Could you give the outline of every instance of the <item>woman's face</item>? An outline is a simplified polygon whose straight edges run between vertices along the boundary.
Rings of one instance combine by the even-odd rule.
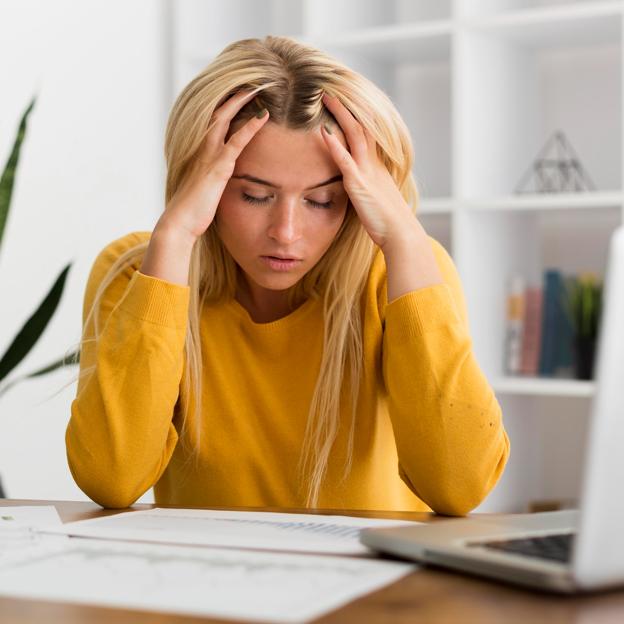
[[[268,121],[242,152],[237,160],[234,172],[225,189],[215,217],[217,231],[224,245],[243,271],[250,289],[256,296],[262,296],[262,290],[276,291],[288,289],[299,281],[322,257],[333,241],[344,219],[348,201],[339,170],[328,151],[318,128],[312,131],[292,130]],[[345,145],[344,137],[334,123],[332,130]]]

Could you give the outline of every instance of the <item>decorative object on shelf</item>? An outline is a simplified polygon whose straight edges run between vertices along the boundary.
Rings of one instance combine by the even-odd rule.
[[[61,272],[45,297],[36,310],[24,324],[0,359],[0,396],[17,383],[25,379],[43,375],[60,367],[78,363],[79,353],[75,352],[31,373],[23,375],[8,382],[1,383],[7,376],[27,355],[39,339],[56,311],[63,292],[67,275],[71,266],[71,262]],[[35,104],[34,98],[25,111],[19,125],[17,135],[4,170],[0,178],[0,248],[4,235],[21,147],[26,133],[27,120]],[[5,495],[0,484],[0,498]]]
[[[570,142],[562,131],[555,131],[542,148],[533,163],[521,179],[515,190],[515,194],[530,193],[556,193],[590,191],[596,190],[594,183],[580,161]]]
[[[589,380],[593,378],[593,372],[595,356],[595,352],[601,314],[603,284],[591,273],[585,273],[574,279],[569,279],[565,292],[565,306],[573,328],[575,371],[577,379]]]

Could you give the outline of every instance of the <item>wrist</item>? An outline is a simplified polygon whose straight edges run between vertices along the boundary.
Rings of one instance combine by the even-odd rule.
[[[191,257],[195,238],[189,235],[179,228],[172,227],[162,218],[154,229],[140,269],[141,273],[180,285],[187,286],[188,282]]]
[[[191,250],[197,241],[197,237],[182,226],[179,225],[163,214],[157,223],[152,234],[153,238],[181,250]]]
[[[424,229],[415,218],[414,223],[410,223],[407,227],[398,228],[395,232],[389,235],[383,245],[379,246],[387,262],[395,258],[403,258],[411,254],[425,243],[428,243],[428,235]]]
[[[389,303],[403,295],[423,288],[443,283],[443,278],[437,263],[430,239],[421,225],[417,222],[418,228],[407,229],[398,236],[389,239],[382,249],[387,270],[387,279],[388,299]]]

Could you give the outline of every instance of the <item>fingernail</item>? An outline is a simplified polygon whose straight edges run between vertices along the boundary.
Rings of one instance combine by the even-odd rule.
[[[256,117],[259,118],[263,118],[268,112],[269,111],[265,108],[263,108],[263,109],[256,113]]]
[[[328,134],[333,134],[331,129],[327,123],[324,123],[323,126],[325,130]]]

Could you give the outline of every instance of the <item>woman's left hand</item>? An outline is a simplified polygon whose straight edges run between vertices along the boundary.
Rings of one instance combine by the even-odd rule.
[[[345,136],[349,149],[345,148],[336,135],[327,131],[326,127],[322,127],[321,132],[330,153],[343,175],[343,185],[364,227],[372,239],[382,250],[397,239],[408,237],[421,228],[411,209],[401,194],[394,180],[377,154],[376,142],[369,132],[358,122],[338,98],[325,94],[322,101],[337,120]]]

